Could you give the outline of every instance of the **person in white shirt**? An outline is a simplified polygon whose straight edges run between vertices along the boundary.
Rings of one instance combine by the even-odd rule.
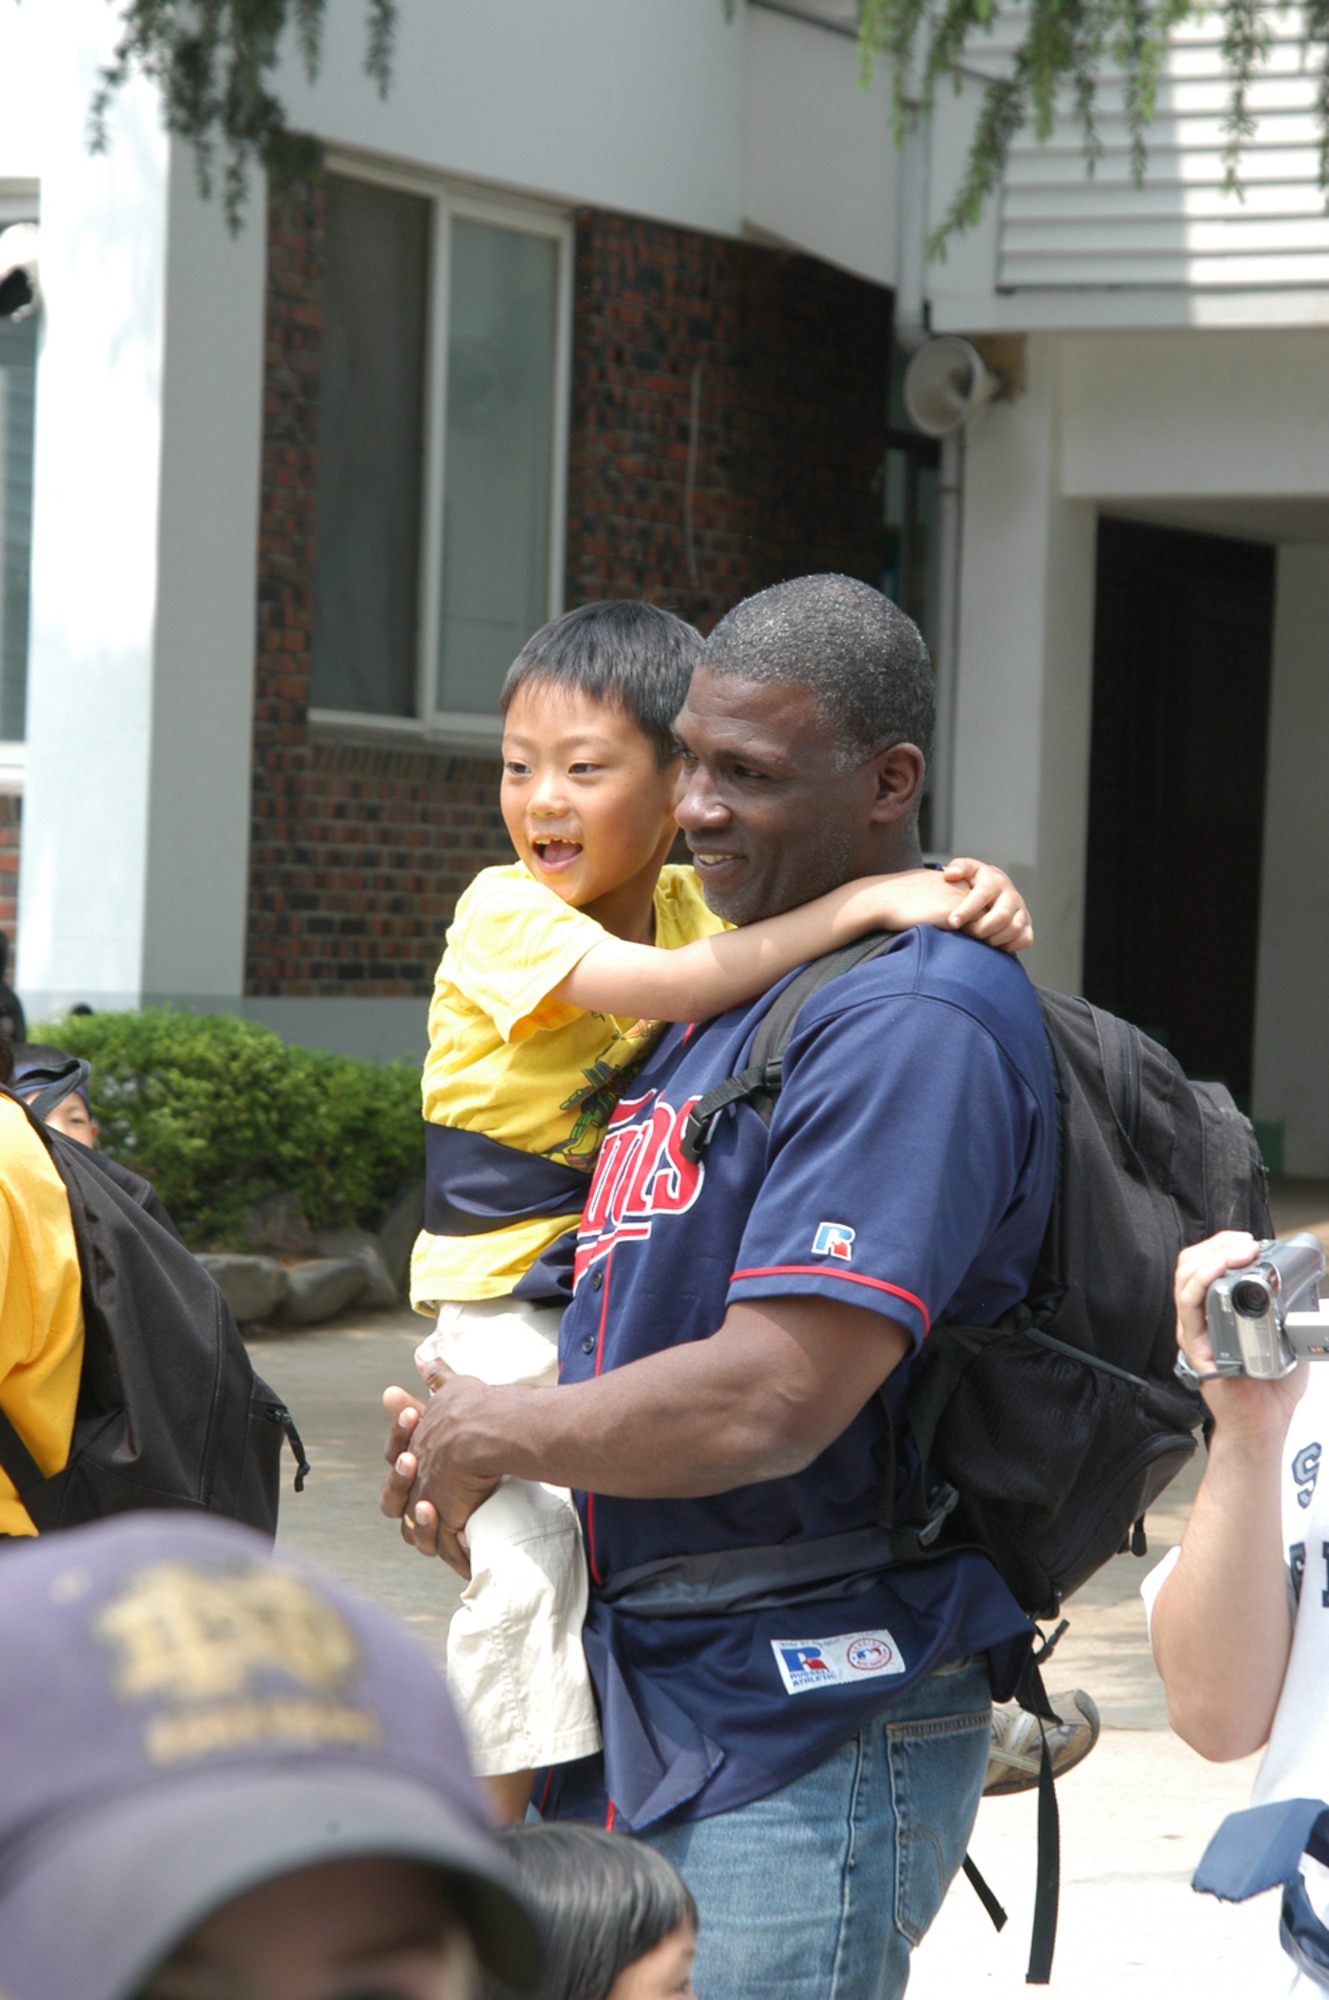
[[[1329,1473],[1322,1475],[1329,1438],[1329,1361],[1300,1363],[1279,1381],[1215,1377],[1205,1315],[1206,1289],[1225,1270],[1250,1262],[1258,1246],[1244,1233],[1226,1232],[1184,1250],[1175,1277],[1179,1345],[1198,1377],[1213,1424],[1205,1472],[1182,1540],[1143,1584],[1154,1657],[1165,1686],[1170,1726],[1200,1755],[1212,1761],[1232,1761],[1264,1748],[1251,1803],[1329,1798]],[[1322,1923],[1329,1919],[1329,1869],[1308,1858],[1302,1865],[1309,1904]],[[1309,1995],[1324,1983],[1299,1969],[1288,1991]]]

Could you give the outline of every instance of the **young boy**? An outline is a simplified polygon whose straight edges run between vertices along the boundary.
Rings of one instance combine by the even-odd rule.
[[[51,1045],[17,1043],[13,1050],[14,1065],[12,1086],[27,1103],[63,1070],[67,1068],[72,1059],[66,1052]],[[96,1149],[99,1127],[92,1114],[89,1096],[85,1086],[79,1085],[48,1113],[44,1122],[91,1149]]]
[[[438,1321],[416,1358],[426,1381],[438,1363],[495,1384],[556,1382],[558,1323],[570,1292],[571,1251],[597,1147],[618,1096],[666,1021],[702,1020],[755,997],[800,964],[873,929],[948,923],[997,944],[1020,949],[1033,936],[1018,897],[1001,871],[970,862],[857,882],[766,922],[730,931],[706,907],[693,869],[668,866],[678,768],[674,722],[702,642],[691,626],[649,604],[609,601],[563,615],[530,639],[505,679],[501,807],[519,862],[483,871],[460,899],[436,982],[425,1071],[426,1225],[412,1257],[412,1303]],[[491,1780],[503,1816],[521,1816],[533,1768],[586,1756],[599,1747],[598,1721],[579,1636],[588,1592],[577,1519],[565,1491],[507,1479],[467,1523],[471,1577],[448,1635],[448,1682],[470,1730],[477,1771]]]

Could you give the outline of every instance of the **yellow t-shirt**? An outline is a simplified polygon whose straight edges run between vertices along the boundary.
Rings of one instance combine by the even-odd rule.
[[[85,1348],[80,1275],[68,1197],[58,1172],[19,1106],[0,1096],[0,1404],[44,1473],[54,1473],[67,1462]],[[32,1535],[36,1531],[8,1476],[0,1468],[0,1535]]]
[[[595,920],[567,904],[517,863],[483,870],[459,900],[436,981],[429,1017],[430,1048],[422,1079],[425,1120],[477,1133],[508,1148],[588,1171],[626,1076],[657,1040],[661,1024],[590,1012],[550,999],[551,993],[606,933]],[[424,1312],[443,1300],[483,1299],[509,1294],[538,1256],[578,1220],[576,1211],[526,1219],[480,1234],[461,1236],[419,1234],[412,1259],[411,1301]],[[656,946],[671,949],[727,928],[706,906],[693,868],[669,865],[663,869],[654,895]]]

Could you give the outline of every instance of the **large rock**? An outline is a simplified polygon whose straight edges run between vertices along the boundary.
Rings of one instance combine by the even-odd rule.
[[[413,1247],[424,1220],[424,1182],[422,1178],[404,1189],[380,1226],[377,1238],[379,1253],[398,1293],[404,1292]]]
[[[297,1196],[288,1190],[267,1197],[252,1206],[245,1220],[245,1247],[252,1252],[266,1252],[281,1257],[311,1258],[317,1254],[317,1243]]]
[[[381,1256],[377,1238],[368,1231],[353,1228],[317,1232],[315,1241],[322,1257],[353,1261],[362,1265],[366,1274],[366,1284],[356,1303],[364,1309],[375,1310],[393,1307],[401,1303],[400,1294]]]
[[[236,1321],[241,1324],[265,1321],[279,1313],[287,1296],[287,1272],[276,1260],[268,1256],[221,1253],[200,1254],[199,1262],[209,1271],[221,1290]]]
[[[286,1273],[285,1321],[297,1325],[311,1325],[330,1318],[358,1300],[366,1288],[367,1272],[363,1262],[348,1258],[323,1258],[293,1266]]]

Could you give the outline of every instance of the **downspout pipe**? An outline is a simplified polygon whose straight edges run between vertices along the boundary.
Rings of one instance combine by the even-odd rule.
[[[906,84],[908,121],[900,150],[897,189],[897,280],[894,313],[894,341],[899,352],[907,359],[928,337],[926,282],[929,187],[929,135],[922,111],[916,75],[911,75]]]
[[[930,844],[933,851],[948,855],[953,851],[955,742],[959,668],[964,464],[963,430],[942,440],[938,504],[938,629],[932,634],[937,713],[935,743],[929,773],[931,803]],[[908,121],[900,153],[897,205],[898,261],[893,336],[898,353],[907,361],[930,336],[927,290],[930,132],[921,107],[921,93],[916,68],[906,82]]]

